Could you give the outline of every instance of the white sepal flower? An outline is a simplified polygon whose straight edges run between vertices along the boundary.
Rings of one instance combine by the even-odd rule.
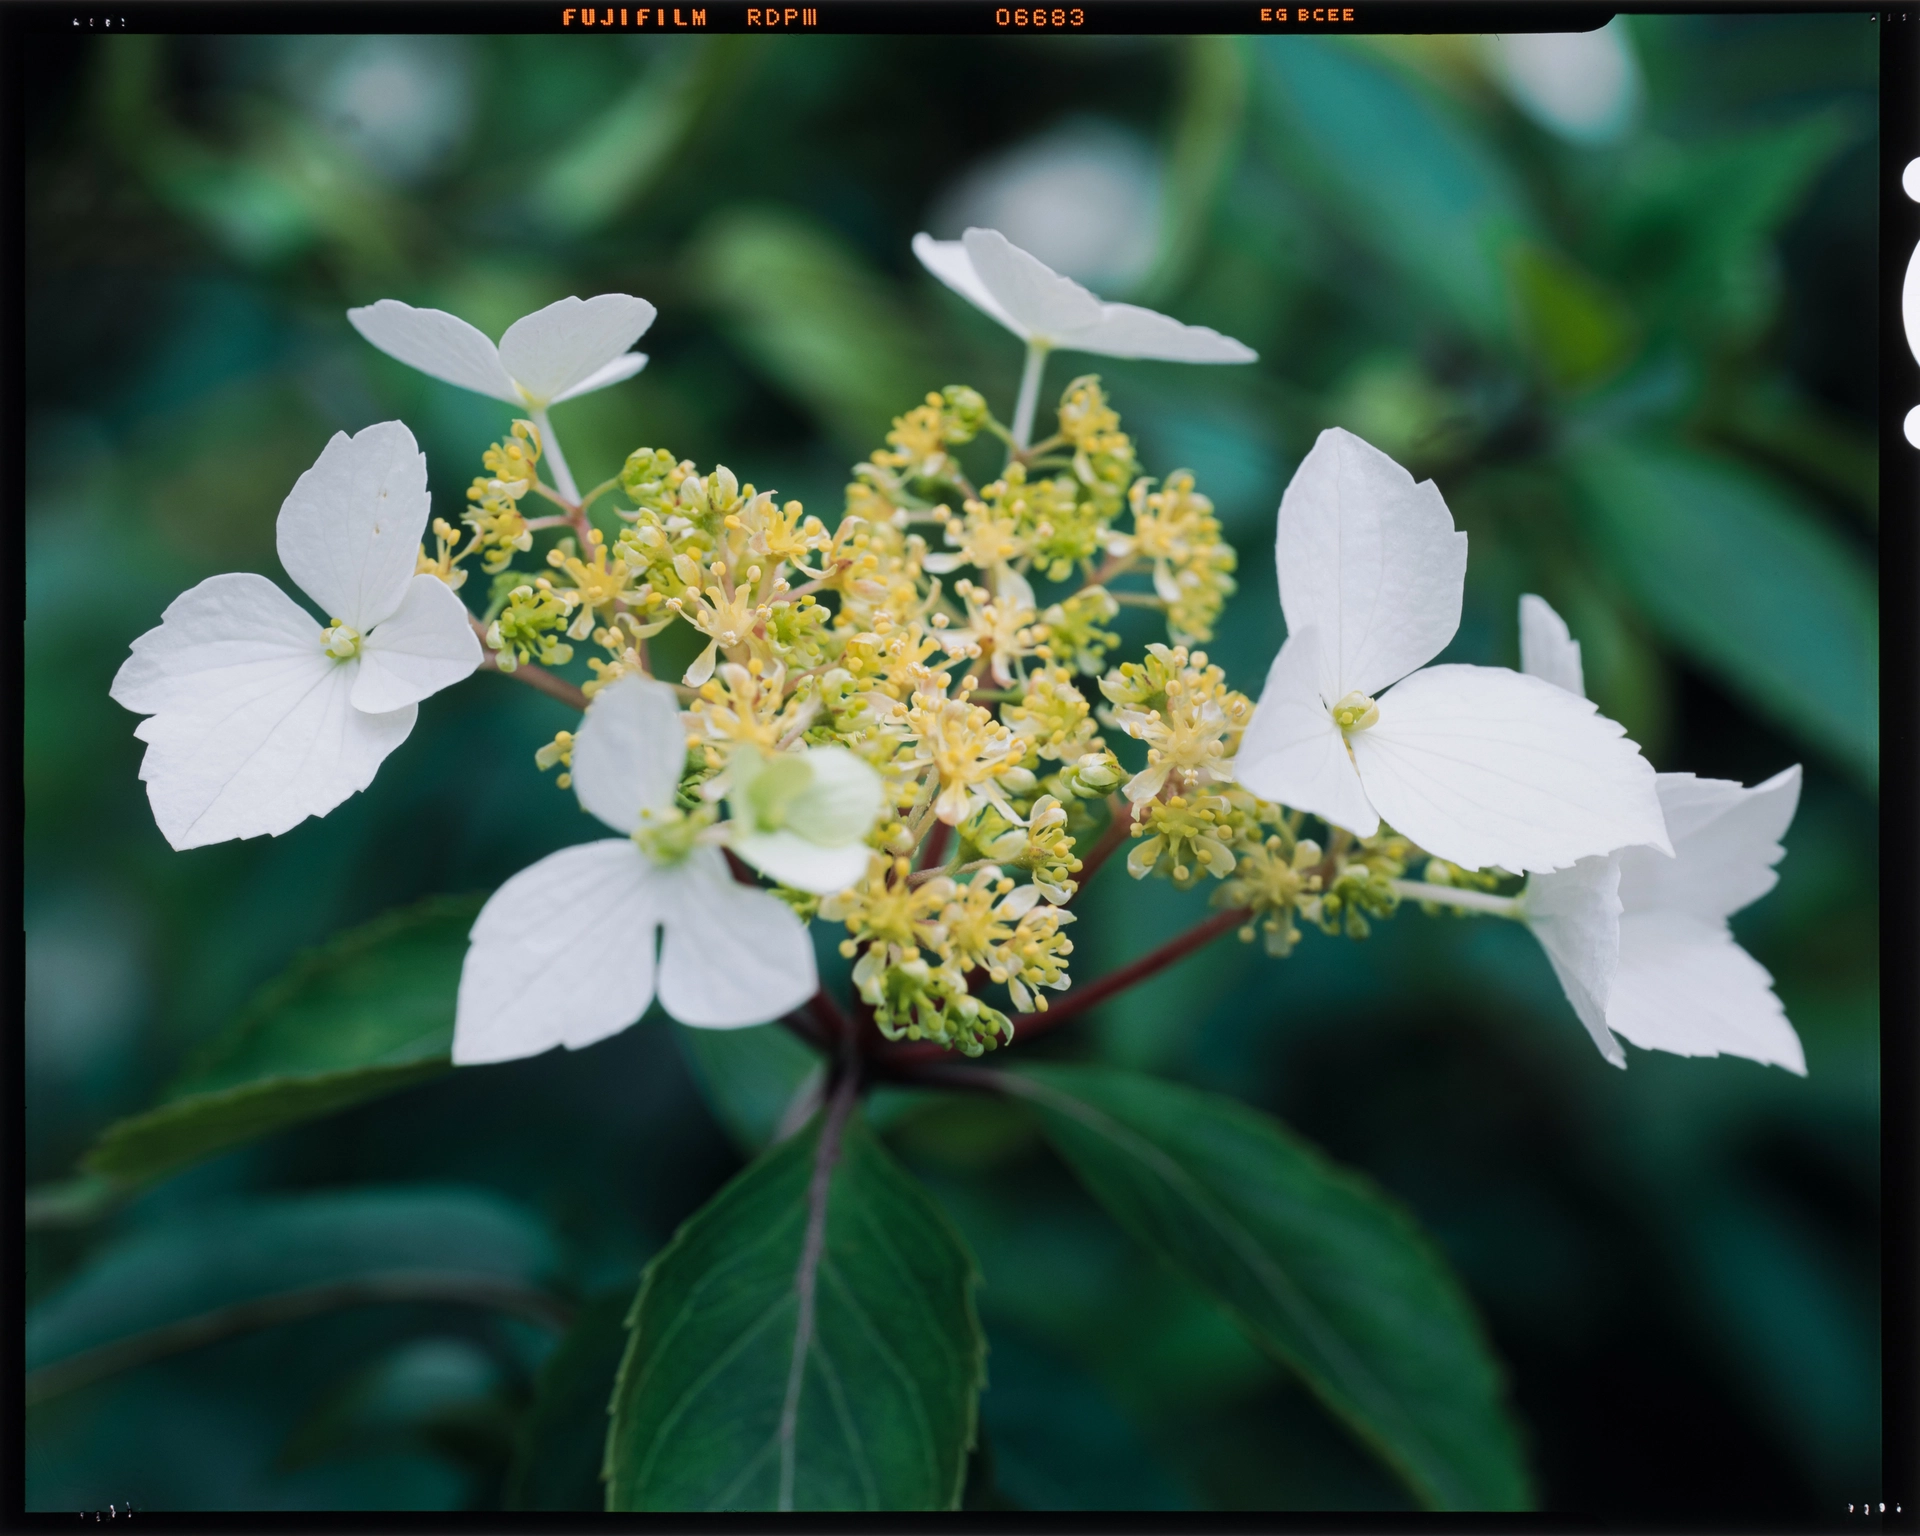
[[[458,991],[453,1061],[469,1065],[533,1055],[558,1045],[579,1049],[638,1021],[657,994],[665,1011],[686,1025],[729,1028],[769,1022],[795,1009],[818,989],[814,953],[804,924],[778,897],[733,880],[720,847],[696,838],[691,822],[673,805],[688,740],[673,693],[665,684],[630,674],[598,691],[574,740],[571,764],[575,790],[587,810],[624,836],[560,850],[511,878],[491,897],[475,921]]]
[[[1052,350],[1068,350],[1116,357],[1198,363],[1251,363],[1258,355],[1242,343],[1206,327],[1184,324],[1160,313],[1125,303],[1107,303],[990,229],[969,228],[959,241],[940,241],[922,232],[913,239],[913,252],[936,278],[1028,343]]]
[[[1238,750],[1235,775],[1250,790],[1367,837],[1384,821],[1426,850],[1461,867],[1549,871],[1632,843],[1668,849],[1651,767],[1620,728],[1585,700],[1541,680],[1501,668],[1426,664],[1453,638],[1461,612],[1467,544],[1432,481],[1418,483],[1390,457],[1337,427],[1323,432],[1286,489],[1278,516],[1276,559],[1287,635]]]
[[[602,294],[586,301],[570,296],[512,323],[497,346],[473,325],[445,311],[415,308],[392,298],[347,311],[348,320],[374,347],[432,377],[534,411],[632,377],[646,364],[647,356],[627,350],[652,324],[657,310],[647,300],[623,294]]]
[[[391,298],[347,311],[348,319],[368,341],[391,356],[435,378],[528,409],[540,433],[543,454],[562,498],[577,503],[581,497],[546,413],[551,405],[632,377],[646,365],[647,355],[626,350],[651,326],[657,311],[647,300],[624,294],[602,294],[588,300],[568,296],[509,325],[497,346],[471,324],[441,310],[417,309]]]
[[[865,877],[874,850],[864,841],[884,807],[885,793],[879,773],[849,750],[838,746],[816,746],[799,753],[785,752],[763,756],[749,746],[739,749],[729,766],[730,846],[743,860],[784,885],[821,895],[831,895],[846,889]]]
[[[223,574],[205,580],[169,604],[159,626],[138,638],[110,688],[116,702],[147,717],[134,733],[148,744],[140,772],[159,828],[175,849],[286,831],[308,817],[324,815],[370,783],[381,762],[412,730],[419,700],[468,676],[482,657],[465,605],[443,581],[414,571],[430,510],[425,459],[404,424],[389,422],[334,437],[284,501],[277,523],[277,551],[288,574],[332,619],[324,627],[269,580],[254,574]]]
[[[1585,859],[1569,870],[1532,876],[1521,898],[1522,913],[1546,952],[1576,1012],[1609,1062],[1626,1065],[1616,1035],[1640,1047],[1691,1056],[1735,1055],[1805,1074],[1804,1052],[1765,971],[1731,936],[1727,919],[1774,887],[1783,836],[1796,810],[1802,772],[1797,764],[1754,788],[1683,774],[1658,774],[1657,789],[1674,852],[1671,858],[1644,847],[1623,848],[1604,858]],[[1546,676],[1578,676],[1578,647],[1550,606],[1532,595],[1522,598],[1523,656]]]

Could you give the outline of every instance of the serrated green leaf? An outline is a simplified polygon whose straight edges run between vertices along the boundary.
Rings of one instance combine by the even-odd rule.
[[[1571,451],[1566,462],[1600,542],[1649,618],[1670,641],[1820,753],[1838,760],[1868,786],[1878,785],[1878,601],[1866,563],[1783,487],[1732,461],[1680,446],[1628,440],[1594,444]]]
[[[609,1510],[927,1510],[957,1508],[975,1430],[986,1348],[972,1304],[977,1275],[971,1256],[930,1195],[894,1161],[857,1114],[836,1135],[831,1112],[754,1163],[690,1220],[649,1267],[629,1319],[631,1337],[615,1390],[606,1454]]]
[[[1111,1068],[1047,1066],[1007,1074],[1007,1087],[1035,1108],[1054,1147],[1122,1227],[1210,1292],[1252,1336],[1290,1368],[1433,1508],[1522,1509],[1530,1491],[1516,1431],[1505,1406],[1502,1373],[1460,1284],[1405,1212],[1364,1178],[1338,1167],[1268,1117],[1220,1096]]]
[[[216,1039],[170,1090],[163,1105],[110,1126],[83,1160],[88,1171],[128,1181],[152,1179],[233,1146],[418,1082],[448,1069],[459,975],[479,897],[442,897],[383,916],[304,954],[260,994],[234,1027]]]

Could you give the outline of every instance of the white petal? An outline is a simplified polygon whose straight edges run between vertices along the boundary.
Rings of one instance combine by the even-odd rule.
[[[276,672],[292,659],[305,663],[324,656],[319,624],[269,579],[253,573],[230,573],[207,578],[178,597],[163,611],[161,624],[137,638],[111,686],[110,696],[124,707],[142,714],[156,714],[178,696],[191,702],[224,685],[224,680],[206,674]]]
[[[1052,344],[1057,337],[1097,325],[1101,318],[1101,302],[1081,285],[1058,273],[993,230],[969,228],[961,240],[976,276],[1001,308],[1029,338]]]
[[[1152,310],[1121,303],[1103,303],[1098,321],[1089,328],[1063,333],[1055,345],[1063,349],[1116,357],[1207,364],[1242,364],[1258,361],[1258,354],[1241,342],[1204,326],[1189,325]]]
[[[478,667],[482,653],[465,605],[450,587],[431,574],[413,576],[399,610],[364,637],[360,669],[350,697],[355,708],[376,714],[409,705],[464,679]]]
[[[747,833],[735,830],[730,844],[741,859],[783,885],[820,895],[832,895],[847,889],[865,877],[873,851],[862,842],[825,847],[790,831]]]
[[[860,842],[871,829],[885,802],[885,790],[879,775],[871,766],[845,747],[817,746],[807,749],[804,760],[813,771],[812,780],[789,801],[786,810],[786,827],[826,847]]]
[[[718,640],[713,640],[694,660],[683,675],[683,684],[688,687],[698,688],[711,678],[716,666],[718,654]]]
[[[1008,313],[998,302],[977,275],[962,241],[939,241],[924,233],[918,233],[912,243],[913,251],[927,269],[943,283],[1024,340],[1030,339],[1030,331]]]
[[[626,352],[583,380],[557,396],[549,403],[554,404],[615,384],[635,375],[644,368],[649,360],[647,353]]]
[[[1329,704],[1356,690],[1371,696],[1442,651],[1459,626],[1467,552],[1467,535],[1457,532],[1443,499],[1431,481],[1418,483],[1389,457],[1344,429],[1323,430],[1285,491],[1278,515],[1276,561],[1282,605],[1289,633],[1312,626],[1321,633],[1326,673],[1317,680]]]
[[[1584,857],[1639,843],[1668,848],[1652,769],[1618,724],[1597,714],[1594,704],[1535,678],[1498,668],[1447,665],[1422,669],[1379,698],[1379,723],[1350,737],[1364,792],[1382,819],[1430,853],[1468,868],[1498,867],[1517,872],[1563,868]]]
[[[598,690],[576,735],[570,761],[574,787],[582,806],[614,830],[629,833],[639,827],[642,811],[670,806],[685,764],[688,737],[672,687],[631,673]]]
[[[1519,600],[1521,670],[1567,691],[1585,697],[1580,645],[1572,639],[1566,623],[1545,600],[1533,594],[1524,594]]]
[[[292,666],[270,687],[265,679],[192,708],[174,706],[142,723],[135,734],[149,743],[140,770],[158,826],[176,850],[260,835],[279,835],[311,816],[323,816],[370,783],[382,762],[412,731],[417,706],[375,715],[353,709],[349,701],[355,664],[327,660],[324,671]]]
[[[1675,914],[1629,912],[1621,921],[1620,964],[1608,1006],[1607,1023],[1618,1034],[1639,1047],[1689,1056],[1735,1055],[1806,1075],[1802,1046],[1773,990],[1770,974],[1735,942],[1724,924]]]
[[[183,849],[236,838],[282,833],[309,816],[323,815],[370,782],[383,758],[404,740],[415,720],[413,707],[377,715],[362,714],[348,703],[359,664],[337,662],[322,652],[319,625],[271,582],[255,574],[210,577],[170,604],[159,627],[140,637],[114,683],[111,696],[127,707],[151,715],[134,733],[149,745],[140,769],[159,828],[175,848]]]
[[[363,337],[385,353],[437,379],[517,405],[521,401],[492,341],[464,320],[438,309],[419,309],[388,298],[368,307],[349,309],[346,316]]]
[[[581,386],[610,364],[618,361],[655,320],[656,308],[644,299],[618,293],[599,295],[587,301],[570,296],[517,321],[502,335],[499,359],[532,406],[543,407]]]
[[[1016,612],[1036,609],[1038,605],[1033,588],[1025,576],[1010,565],[1000,567],[994,579],[995,600],[998,605]]]
[[[276,545],[281,560],[293,580],[329,614],[364,634],[398,610],[413,576],[430,509],[426,462],[408,428],[395,420],[370,426],[351,438],[338,432],[287,496],[278,515]]]
[[[665,931],[660,970],[660,999],[665,1010],[683,1024],[699,1027],[732,1028],[771,1021],[793,1011],[819,990],[813,950],[805,924],[776,896],[733,880],[718,849],[700,847],[675,871],[670,904],[662,908]]]
[[[653,996],[658,910],[656,868],[629,839],[613,839],[562,849],[515,875],[493,894],[475,921],[460,980],[452,1058],[457,1066],[531,1056],[560,1044],[579,1049],[628,1027],[643,1015]]]
[[[1759,785],[1748,789],[1730,781],[1700,779],[1688,774],[1661,774],[1656,785],[1675,855],[1668,859],[1648,849],[1627,849],[1619,855],[1622,870],[1621,895],[1627,911],[1671,910],[1717,920],[1731,915],[1770,891],[1779,878],[1774,868],[1786,851],[1779,843],[1795,813],[1802,778],[1797,764]]]
[[[1625,1054],[1605,1024],[1605,1010],[1619,958],[1619,869],[1611,856],[1589,856],[1564,870],[1530,876],[1522,898],[1526,921],[1543,948],[1569,1001],[1606,1061],[1624,1068]]]
[[[1260,698],[1235,757],[1235,777],[1257,795],[1312,814],[1364,837],[1378,830],[1378,817],[1366,794],[1342,736],[1317,688],[1316,677],[1323,670],[1318,632],[1308,629],[1290,635],[1274,660]]]

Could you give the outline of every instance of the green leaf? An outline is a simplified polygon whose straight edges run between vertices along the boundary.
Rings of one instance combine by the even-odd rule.
[[[925,330],[902,306],[891,284],[833,232],[793,211],[753,207],[732,209],[704,228],[688,256],[688,270],[701,295],[718,310],[729,332],[776,384],[861,451],[880,439],[893,417],[919,404],[924,394],[945,382],[930,364]]]
[[[449,1068],[458,979],[479,897],[441,897],[383,916],[300,956],[286,973],[265,988],[238,1022],[211,1045],[170,1090],[163,1105],[110,1126],[83,1161],[87,1171],[129,1181],[148,1180],[245,1142],[421,1081]]]
[[[1868,786],[1877,785],[1878,747],[1877,605],[1873,578],[1864,561],[1781,486],[1737,463],[1674,445],[1618,439],[1574,449],[1566,461],[1601,545],[1648,617],[1672,643],[1814,749],[1838,760]]]
[[[703,1029],[674,1024],[672,1028],[693,1074],[715,1116],[741,1151],[750,1158],[768,1147],[791,1113],[794,1129],[816,1107],[823,1076],[821,1057],[787,1029],[777,1024],[740,1029]]]
[[[532,206],[548,225],[567,234],[581,234],[601,227],[639,196],[662,174],[714,105],[737,70],[744,39],[736,37],[676,38],[676,46],[656,53],[638,80],[568,147],[551,161],[532,192]]]
[[[1274,151],[1304,185],[1317,188],[1351,232],[1391,266],[1411,289],[1444,306],[1470,333],[1490,344],[1510,341],[1514,321],[1504,257],[1513,240],[1533,233],[1533,220],[1518,188],[1500,160],[1460,116],[1441,107],[1413,82],[1337,43],[1305,36],[1263,39],[1257,44],[1261,90]]]
[[[1433,1508],[1522,1509],[1530,1491],[1517,1433],[1505,1407],[1502,1374],[1462,1288],[1407,1214],[1360,1176],[1336,1166],[1274,1121],[1230,1099],[1111,1068],[1050,1066],[1006,1074],[1006,1086],[1035,1108],[1054,1147],[1123,1227],[1214,1295],[1254,1338],[1293,1370]]]
[[[349,1305],[412,1300],[498,1307],[553,1325],[561,1309],[537,1284],[555,1265],[545,1228],[518,1207],[491,1194],[467,1188],[427,1186],[244,1201],[181,1214],[113,1243],[76,1277],[29,1311],[24,1335],[30,1399],[70,1389],[115,1371],[248,1330]]]
[[[609,1510],[929,1510],[957,1508],[974,1435],[986,1346],[972,1304],[977,1275],[971,1256],[930,1195],[892,1159],[859,1116],[841,1121],[832,1110],[745,1170],[689,1221],[649,1267],[629,1319],[631,1338],[616,1386],[606,1456]]]
[[[511,1509],[601,1511],[606,1501],[601,1479],[609,1401],[626,1342],[625,1321],[632,1297],[625,1288],[596,1296],[582,1305],[571,1327],[540,1369],[532,1405],[525,1417],[506,1485],[505,1506]]]

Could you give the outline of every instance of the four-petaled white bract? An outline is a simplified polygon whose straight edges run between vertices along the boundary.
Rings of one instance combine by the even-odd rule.
[[[992,229],[969,228],[960,241],[939,241],[922,232],[912,241],[915,255],[939,280],[1028,343],[1052,350],[1068,350],[1124,358],[1200,363],[1251,363],[1258,354],[1240,342],[1204,326],[1188,325],[1154,311],[1122,303],[1105,303],[1072,279],[1060,274]]]
[[[651,326],[657,311],[647,300],[623,294],[602,294],[586,301],[570,296],[518,320],[506,330],[498,346],[469,323],[441,310],[415,308],[392,298],[346,312],[349,320],[368,341],[387,354],[437,379],[538,412],[556,403],[628,379],[646,365],[647,355],[626,350]]]
[[[721,850],[709,842],[668,850],[664,863],[640,845],[651,825],[674,831],[674,796],[686,759],[687,737],[672,690],[660,682],[629,675],[599,690],[574,741],[573,783],[584,807],[623,836],[563,849],[514,876],[490,898],[474,924],[459,986],[453,1058],[460,1065],[530,1056],[558,1045],[580,1049],[637,1022],[657,993],[665,1011],[688,1026],[735,1027],[769,1022],[797,1008],[818,989],[813,951],[804,923],[776,896],[733,880]]]
[[[412,730],[419,700],[470,675],[482,656],[463,601],[438,578],[414,572],[430,508],[425,460],[404,424],[389,421],[332,440],[286,498],[277,521],[277,551],[287,572],[333,621],[326,630],[272,582],[254,573],[211,576],[169,604],[159,626],[138,638],[111,686],[114,700],[147,718],[134,733],[148,744],[140,770],[158,826],[175,849],[286,831],[309,816],[322,816],[370,783],[381,762]]]
[[[1467,868],[1545,871],[1634,843],[1669,849],[1651,768],[1622,730],[1581,697],[1508,669],[1461,665],[1425,666],[1450,641],[1460,622],[1467,545],[1432,481],[1418,483],[1390,457],[1337,427],[1323,432],[1293,478],[1279,509],[1276,554],[1281,603],[1289,630],[1237,753],[1236,776],[1248,790],[1370,837],[1383,820],[1431,854]]]
[[[1545,950],[1573,1008],[1608,1061],[1626,1066],[1616,1035],[1640,1047],[1691,1056],[1735,1055],[1805,1073],[1804,1052],[1764,968],[1733,940],[1726,919],[1774,887],[1782,837],[1796,810],[1802,772],[1797,764],[1754,788],[1683,774],[1659,774],[1656,785],[1673,847],[1673,858],[1640,846],[1582,860],[1565,871],[1532,876],[1521,901],[1526,920]],[[1580,684],[1579,648],[1556,613],[1542,600],[1529,594],[1521,600],[1522,652],[1527,670],[1577,690]]]

